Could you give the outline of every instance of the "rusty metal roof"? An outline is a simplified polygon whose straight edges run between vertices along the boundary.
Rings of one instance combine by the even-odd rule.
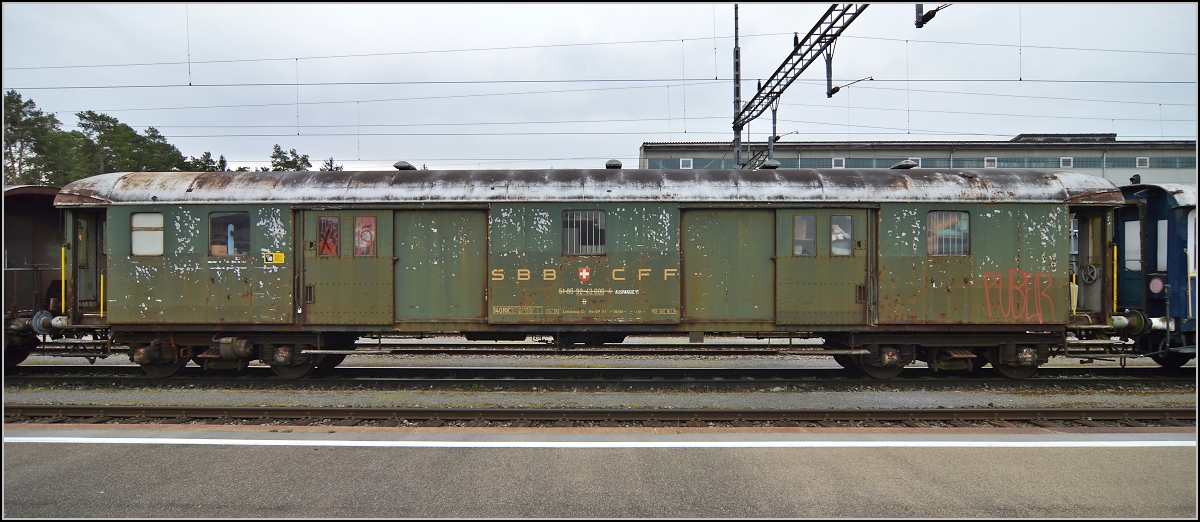
[[[59,191],[58,187],[35,185],[13,185],[4,187],[4,195],[6,198],[10,196],[25,196],[29,195],[42,196],[51,196],[56,195]]]
[[[1133,194],[1138,191],[1148,188],[1163,191],[1169,198],[1168,202],[1169,208],[1188,207],[1196,207],[1196,189],[1194,185],[1166,183],[1156,184],[1143,183],[1141,184],[1128,185],[1121,187],[1125,194]]]
[[[605,201],[762,202],[1060,202],[1107,204],[1124,202],[1119,188],[1101,177],[1067,171],[990,169],[960,170],[914,169],[649,170],[627,169],[559,170],[362,171],[252,172],[143,172],[103,174],[66,185],[54,202],[59,206],[223,203],[227,204],[416,203],[480,203],[526,201],[570,202]]]

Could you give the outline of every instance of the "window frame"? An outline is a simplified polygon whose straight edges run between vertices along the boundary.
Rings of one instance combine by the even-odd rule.
[[[606,211],[599,209],[590,209],[586,210],[563,210],[561,215],[562,223],[562,256],[607,256],[607,224]],[[585,234],[583,231],[584,223],[593,223],[591,232]],[[569,233],[568,229],[577,229],[574,234]]]
[[[130,257],[160,257],[164,256],[165,246],[164,226],[165,218],[162,212],[135,212],[130,214]],[[156,231],[158,243],[154,244],[151,238],[152,245],[157,246],[157,253],[139,253],[135,251],[140,242],[137,238],[142,237],[147,234],[153,239]],[[157,216],[157,226],[148,226],[145,224],[137,224],[138,216]],[[151,251],[156,250],[151,247]]]
[[[253,226],[250,211],[233,210],[231,211],[211,211],[208,215],[208,246],[207,251],[209,257],[245,257],[251,255],[252,234]],[[244,253],[237,248],[240,242],[236,236],[238,228],[235,223],[229,223],[226,229],[226,243],[222,244],[214,243],[215,234],[213,225],[214,219],[231,217],[235,216],[244,217],[245,230]],[[228,247],[229,233],[228,226],[234,226],[234,235],[233,242],[235,253],[228,253]],[[217,247],[225,247],[225,253],[218,253]],[[243,222],[239,218],[237,222]]]
[[[925,223],[926,227],[927,256],[932,257],[969,257],[972,251],[970,225],[970,212],[959,210],[931,210],[927,212]],[[948,248],[942,246],[942,242],[938,237],[938,231],[951,230],[951,226],[957,228],[959,223],[966,223],[964,234],[965,238],[957,245],[965,245],[965,251],[945,252]],[[952,214],[957,216],[953,223],[935,228],[934,223],[935,214],[938,214],[939,225],[941,220],[949,220]]]
[[[340,216],[317,216],[317,236],[316,251],[317,257],[324,258],[333,258],[340,257],[341,253],[341,221]],[[333,248],[332,253],[326,253],[325,246],[328,240],[329,245]],[[329,228],[327,224],[332,224],[332,228]]]
[[[830,257],[854,257],[854,236],[853,215],[845,214],[834,214],[830,216],[830,238],[829,253]],[[834,227],[836,227],[849,236],[845,240],[848,246],[845,253],[839,253],[835,250],[835,246],[839,240],[835,236]],[[839,218],[844,218],[850,222],[848,228],[843,228],[837,222]]]
[[[376,216],[360,216],[356,215],[354,218],[354,240],[353,257],[377,257],[378,251],[377,245],[378,239],[378,225]]]
[[[792,251],[792,255],[798,257],[815,257],[817,253],[816,251],[817,241],[817,223],[816,216],[812,214],[797,214],[793,216]],[[803,228],[807,233],[805,238],[797,237],[801,229],[800,224],[803,219],[807,225]],[[811,250],[806,253],[802,247],[806,245],[811,245]]]

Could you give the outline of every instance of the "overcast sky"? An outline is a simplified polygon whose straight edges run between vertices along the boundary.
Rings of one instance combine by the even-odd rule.
[[[609,158],[634,167],[642,142],[732,141],[734,4],[3,4],[3,84],[59,118],[65,129],[76,128],[75,112],[92,110],[110,115],[142,132],[153,125],[186,156],[223,155],[235,166],[264,166],[274,144],[309,155],[314,171],[329,156],[348,170],[389,170],[397,159],[432,168],[601,168]],[[1119,140],[1197,139],[1197,4],[961,4],[946,6],[924,29],[914,27],[915,4],[872,4],[848,27],[836,44],[832,65],[835,86],[872,76],[826,98],[824,59],[815,61],[781,97],[777,120],[784,141],[896,140],[1007,140],[1021,133],[1116,133]],[[767,80],[791,52],[794,33],[807,34],[831,4],[738,4],[743,102],[752,99],[758,79]],[[749,124],[742,140],[763,141],[772,126],[770,110]]]

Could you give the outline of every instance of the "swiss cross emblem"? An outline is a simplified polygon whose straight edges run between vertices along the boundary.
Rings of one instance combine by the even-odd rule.
[[[579,278],[581,282],[586,282],[590,279],[591,273],[590,269],[587,267],[579,267],[578,272]]]

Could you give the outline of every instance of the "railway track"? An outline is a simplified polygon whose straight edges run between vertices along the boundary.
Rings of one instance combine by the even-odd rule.
[[[1196,410],[1192,408],[1065,408],[1008,409],[1000,408],[968,409],[597,409],[561,408],[448,408],[272,407],[236,407],[5,405],[5,423],[58,424],[196,424],[285,426],[368,426],[391,427],[405,426],[528,427],[532,426],[557,427],[589,426],[696,427],[716,426],[799,427],[1023,428],[1196,427]]]
[[[863,352],[852,350],[826,351],[806,339],[793,344],[784,341],[771,344],[756,344],[745,342],[708,342],[701,344],[639,343],[626,343],[618,345],[580,346],[571,345],[559,347],[549,342],[447,342],[425,343],[416,342],[388,343],[360,341],[354,350],[310,350],[305,352],[312,353],[356,355],[433,355],[442,354],[454,356],[493,355],[561,355],[596,356],[667,356],[692,355],[715,356],[778,355],[786,354],[824,356],[835,353],[848,354]],[[129,350],[127,346],[115,345],[87,352],[78,350],[70,343],[47,341],[31,355],[35,356],[66,357],[92,356],[98,358],[117,356],[125,357]]]
[[[344,367],[317,372],[305,379],[293,380],[279,378],[267,367],[251,367],[237,373],[206,372],[198,367],[188,367],[172,378],[162,379],[147,376],[137,365],[72,366],[23,366],[6,375],[6,386],[66,385],[108,387],[198,387],[203,388],[244,387],[292,389],[342,389],[351,388],[402,389],[423,388],[483,390],[498,389],[683,389],[699,391],[785,387],[837,389],[842,388],[871,388],[892,389],[1120,387],[1131,389],[1153,389],[1167,387],[1195,387],[1196,368],[1167,369],[1155,368],[1041,368],[1035,376],[1021,380],[1006,379],[986,368],[970,374],[950,374],[911,367],[894,379],[883,381],[872,379],[850,370],[826,368],[615,368],[515,367]]]

